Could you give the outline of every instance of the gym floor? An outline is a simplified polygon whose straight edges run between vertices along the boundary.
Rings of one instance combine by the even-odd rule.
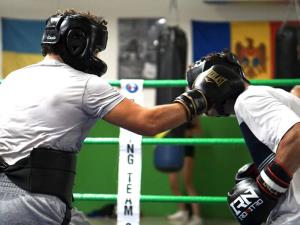
[[[185,225],[179,222],[171,222],[166,219],[167,218],[161,217],[143,217],[140,224],[143,225]],[[208,219],[204,219],[203,222],[204,222],[203,225],[238,225],[238,223],[234,221],[230,220],[220,220]],[[116,220],[112,219],[100,218],[92,218],[94,219],[90,219],[91,225],[116,225]]]

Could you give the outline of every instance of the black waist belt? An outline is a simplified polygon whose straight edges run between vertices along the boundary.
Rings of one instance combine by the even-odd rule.
[[[70,207],[72,204],[72,190],[76,173],[76,153],[72,153],[50,149],[42,148],[32,149],[31,154],[27,157],[20,160],[14,164],[2,170],[12,182],[23,189],[33,193],[37,193],[53,195],[58,197]]]
[[[27,157],[20,160],[13,165],[8,166],[3,160],[0,160],[0,172],[4,172],[12,182],[21,188],[30,192],[35,193],[47,194],[56,196],[66,203],[67,208],[71,209],[72,205],[72,192],[76,171],[76,153],[72,153],[44,148],[37,148],[32,150],[31,154]]]

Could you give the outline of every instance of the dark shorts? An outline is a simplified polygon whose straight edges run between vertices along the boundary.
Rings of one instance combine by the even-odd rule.
[[[190,157],[194,158],[195,154],[195,146],[191,145],[188,145],[184,147],[184,153],[185,157]]]

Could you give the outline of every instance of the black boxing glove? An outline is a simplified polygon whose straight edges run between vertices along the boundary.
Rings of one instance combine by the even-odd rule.
[[[246,164],[239,169],[235,176],[235,182],[237,183],[247,178],[251,178],[256,179],[256,178],[259,174],[258,168],[257,167],[255,163],[250,163]]]
[[[186,111],[187,115],[187,119],[188,121],[192,121],[195,116],[204,113],[207,109],[207,102],[206,98],[203,93],[199,90],[198,89],[194,89],[186,92],[177,97],[174,101],[183,105]]]
[[[199,75],[194,82],[191,89],[197,89],[201,91],[206,96],[207,102],[207,110],[213,109],[217,112],[219,116],[227,116],[233,112],[233,108],[236,98],[245,90],[245,86],[244,81],[234,70],[230,69],[230,67],[222,65],[215,65],[210,68]],[[226,108],[229,101],[231,106],[231,107]]]
[[[207,70],[199,74],[195,80],[192,85],[192,90],[184,93],[175,99],[175,102],[181,103],[185,108],[187,112],[188,120],[192,120],[195,116],[203,113],[204,112],[206,113],[213,108],[217,113],[214,115],[221,116],[227,116],[233,112],[233,106],[238,95],[242,93],[245,89],[244,82],[242,78],[235,72],[226,66],[222,65],[214,65]]]
[[[229,206],[234,216],[238,221],[242,225],[259,225],[265,222],[270,212],[275,206],[277,203],[277,201],[270,199],[266,198],[266,196],[261,191],[256,182],[254,178],[246,178],[235,185],[232,191],[227,194],[227,198]]]
[[[279,198],[286,192],[289,186],[292,177],[278,162],[274,161],[264,168],[256,179],[250,177],[240,181],[235,185],[232,191],[227,194],[227,198],[229,206],[233,214],[241,225],[259,225],[265,222],[270,213],[277,203]]]
[[[192,89],[194,83],[197,78],[201,73],[205,71],[204,68],[204,64],[203,60],[205,59],[200,59],[202,60],[197,61],[191,66],[189,68],[186,72],[186,78],[188,85],[189,89]]]
[[[193,65],[189,66],[188,70],[186,72],[186,78],[188,85],[188,86],[191,90],[196,79],[199,75],[201,73],[207,70],[211,67],[215,65],[222,65],[226,66],[240,76],[245,82],[250,84],[250,81],[246,79],[243,69],[236,56],[231,52],[227,49],[225,49],[220,52],[211,53],[202,58],[194,63]]]

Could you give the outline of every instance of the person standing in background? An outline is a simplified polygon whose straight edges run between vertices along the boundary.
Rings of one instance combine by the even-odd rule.
[[[183,167],[181,171],[177,172],[170,172],[168,175],[169,182],[172,194],[179,196],[183,194],[180,189],[180,179],[182,175],[184,183],[184,189],[189,196],[196,196],[197,192],[194,186],[193,179],[193,174],[195,154],[195,145],[185,145],[184,148],[184,158]],[[184,223],[188,221],[187,225],[202,225],[202,220],[200,217],[200,209],[199,205],[195,203],[191,204],[192,216],[188,222],[189,217],[189,213],[187,208],[184,203],[179,203],[177,207],[179,209],[173,214],[168,216],[169,221],[180,221]],[[191,138],[197,135],[201,135],[202,132],[201,127],[199,122],[199,118],[195,117],[192,121],[187,122],[184,126],[184,137]]]

